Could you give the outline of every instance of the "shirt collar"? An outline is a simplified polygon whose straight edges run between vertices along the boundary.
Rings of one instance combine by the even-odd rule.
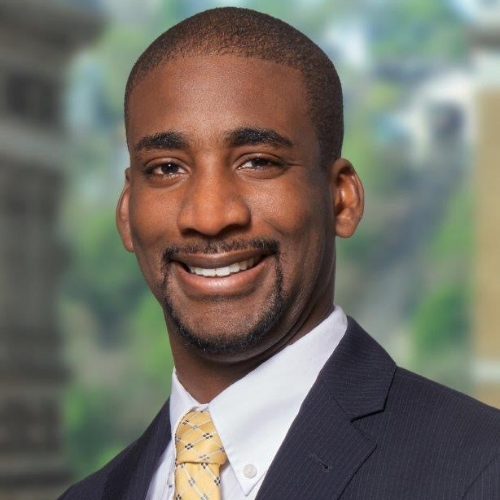
[[[203,405],[197,402],[181,385],[174,370],[170,403],[170,422],[176,424],[172,426],[172,442],[178,422],[191,409],[203,409],[208,408],[223,444],[233,471],[245,495],[249,493],[267,471],[299,410],[302,403],[315,381],[320,371],[339,343],[347,328],[347,319],[342,309],[336,305],[334,311],[310,332],[266,361],[222,392],[208,404]],[[248,466],[252,466],[253,477],[248,477]]]

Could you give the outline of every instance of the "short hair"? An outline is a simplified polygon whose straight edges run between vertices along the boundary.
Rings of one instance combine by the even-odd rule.
[[[319,142],[322,164],[326,164],[340,157],[344,133],[342,89],[335,66],[325,53],[308,37],[290,25],[272,16],[248,9],[233,7],[222,7],[204,11],[186,19],[170,28],[153,41],[140,56],[132,68],[126,85],[125,98],[125,121],[127,126],[128,116],[128,105],[131,94],[136,85],[157,67],[177,58],[202,55],[233,55],[270,61],[297,69],[301,72],[308,102],[309,112]]]

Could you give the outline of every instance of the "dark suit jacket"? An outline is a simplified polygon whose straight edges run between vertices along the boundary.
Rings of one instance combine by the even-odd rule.
[[[350,317],[348,330],[311,389],[268,472],[258,494],[259,500],[500,500],[500,411],[396,366],[387,353]],[[61,498],[65,500],[143,500],[159,458],[170,438],[168,401],[143,436],[126,449],[105,467],[68,490]]]

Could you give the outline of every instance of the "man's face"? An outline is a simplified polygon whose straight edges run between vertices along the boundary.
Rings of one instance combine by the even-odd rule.
[[[270,62],[231,56],[205,56],[175,60],[153,71],[133,91],[129,104],[128,139],[131,161],[126,184],[118,208],[118,224],[126,248],[135,253],[148,285],[164,309],[170,335],[208,355],[230,354],[244,358],[285,343],[302,329],[310,316],[330,311],[333,298],[335,222],[331,170],[320,167],[320,149],[309,113],[301,76],[297,70]]]

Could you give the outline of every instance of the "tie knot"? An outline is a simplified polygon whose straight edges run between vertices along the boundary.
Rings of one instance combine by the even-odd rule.
[[[175,434],[176,456],[176,464],[187,463],[209,463],[221,465],[225,463],[227,459],[222,443],[213,423],[209,412],[206,410],[202,411],[193,411],[189,412],[183,417],[178,426]]]

